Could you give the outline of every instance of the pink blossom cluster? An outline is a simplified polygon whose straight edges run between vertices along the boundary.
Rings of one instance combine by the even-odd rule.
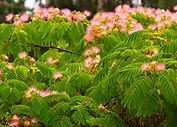
[[[141,6],[137,7],[131,7],[128,5],[120,5],[115,8],[115,12],[105,12],[96,14],[91,21],[91,25],[89,26],[88,27],[86,33],[85,40],[89,42],[90,41],[96,40],[102,37],[103,36],[115,31],[123,32],[131,34],[131,33],[145,29],[143,25],[143,20],[142,22],[137,20],[135,15],[137,14],[141,14],[141,16],[142,16],[153,21],[153,22],[148,24],[147,29],[153,30],[160,29],[164,29],[170,27],[175,21],[177,24],[177,13],[171,12],[168,10],[159,9],[149,8],[145,8]]]
[[[18,55],[18,56],[20,59],[24,59],[27,55],[27,54],[24,50],[22,53],[21,51]]]
[[[37,123],[37,122],[36,118],[25,117],[21,117],[16,115],[14,115],[11,120],[9,124],[9,126],[15,127],[24,126],[31,126]]]
[[[14,69],[15,68],[13,63],[8,63],[6,66],[9,70]]]
[[[128,32],[130,34],[137,31],[143,30],[144,28],[141,23],[140,23],[135,19],[132,17],[132,13],[135,11],[133,10],[137,7],[132,8],[128,5],[120,5],[115,8],[115,12],[116,16],[118,16],[119,17],[117,22],[119,27],[120,32]]]
[[[54,79],[61,79],[59,78],[63,77],[62,73],[58,71],[54,73],[53,76]]]
[[[161,9],[157,8],[159,9],[150,8],[146,8],[139,6],[140,7],[132,8],[131,10],[131,14],[141,13],[141,14],[150,19],[154,21],[155,23],[150,25],[148,28],[152,30],[159,29],[164,29],[170,27],[171,27],[171,25],[175,22],[177,22],[177,15],[176,11],[175,13],[168,10]]]
[[[10,22],[14,22],[12,23],[16,26],[19,26],[24,23],[29,21],[30,17],[30,15],[26,13],[18,14],[14,15],[16,14],[10,13],[8,14],[7,14],[5,18],[6,18],[6,21]]]
[[[26,92],[25,95],[27,99],[29,99],[33,96],[31,95],[38,95],[42,97],[45,97],[51,95],[59,93],[57,91],[47,90],[38,90],[36,87],[32,86],[30,87],[29,88]]]
[[[53,65],[58,63],[60,61],[57,59],[52,58],[54,57],[48,57],[47,59],[47,63]]]
[[[101,58],[98,54],[100,51],[100,49],[99,48],[94,46],[94,47],[91,48],[86,50],[84,53],[85,60],[84,63],[87,68],[92,69],[100,62]]]
[[[167,69],[166,68],[165,64],[161,63],[156,62],[158,61],[154,61],[150,63],[145,63],[141,65],[141,70],[146,71],[155,71],[153,70],[159,71]]]
[[[52,19],[56,17],[63,17],[69,20],[76,21],[74,22],[79,22],[84,20],[88,17],[86,16],[90,16],[90,15],[89,11],[85,11],[84,13],[73,11],[72,11],[69,9],[61,9],[61,10],[57,8],[50,7],[48,8],[39,8],[35,10],[33,18],[34,20],[36,19],[40,19],[47,20]]]
[[[107,34],[113,31],[113,30],[117,24],[116,19],[117,21],[117,18],[115,14],[116,13],[110,12],[102,12],[104,13],[99,13],[95,15],[93,19],[91,21],[91,25],[89,26],[88,27],[86,31],[87,35],[86,33],[85,40],[90,41],[95,40],[93,39],[98,39],[102,36]]]

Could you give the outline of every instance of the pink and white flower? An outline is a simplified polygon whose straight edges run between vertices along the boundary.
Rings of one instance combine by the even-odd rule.
[[[25,52],[20,52],[18,55],[20,59],[24,59],[27,55],[27,53]]]
[[[16,115],[15,114],[12,118],[10,124],[9,122],[9,126],[18,127],[20,123],[20,117],[19,117]]]
[[[5,66],[9,69],[14,69],[14,65],[11,63],[9,63]]]
[[[151,68],[150,64],[146,63],[145,63],[141,65],[141,70],[146,71],[150,70]]]
[[[62,74],[61,72],[55,72],[53,76],[54,79],[58,79],[64,76]]]
[[[161,63],[159,63],[155,66],[155,70],[160,71],[161,70],[165,70],[166,67],[165,64]]]
[[[22,13],[20,16],[20,20],[23,22],[27,22],[29,20],[30,16],[30,15],[26,13]]]
[[[14,15],[13,13],[8,13],[10,14],[7,14],[5,18],[7,22],[8,21],[11,21],[13,19]]]

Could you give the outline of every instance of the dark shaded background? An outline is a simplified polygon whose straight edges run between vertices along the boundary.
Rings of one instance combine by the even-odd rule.
[[[93,14],[99,11],[113,11],[116,6],[120,4],[127,4],[132,5],[132,0],[76,0],[76,3],[73,2],[73,0],[49,0],[49,4],[45,6],[52,6],[60,8],[68,8],[72,10],[76,10],[81,11],[86,10],[86,9],[91,11]],[[0,0],[0,23],[4,22],[4,18],[6,14],[10,12],[17,13],[24,12],[22,11],[28,10],[28,9],[24,7],[24,0],[19,0],[19,2],[18,3],[14,3],[14,0]],[[171,9],[172,11],[172,7],[177,3],[177,0],[142,0],[143,6],[147,7],[162,8],[167,9]]]

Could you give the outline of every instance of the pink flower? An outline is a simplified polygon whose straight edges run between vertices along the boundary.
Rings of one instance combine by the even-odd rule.
[[[9,69],[13,69],[14,67],[15,66],[11,63],[10,63],[5,66]]]
[[[42,97],[44,97],[55,94],[59,94],[58,93],[57,91],[52,91],[48,90],[50,91],[39,91],[39,95]]]
[[[113,29],[115,25],[114,24],[113,22],[108,22],[108,24],[107,24],[110,29]]]
[[[88,17],[92,16],[91,15],[91,12],[88,10],[84,10],[84,14]]]
[[[154,47],[152,56],[154,56],[158,55],[158,51],[159,52],[157,48],[155,48]]]
[[[30,17],[30,15],[26,13],[24,13],[20,15],[20,19],[24,22],[28,21]]]
[[[37,122],[36,118],[31,118],[31,123],[36,124],[34,123],[38,123]]]
[[[26,92],[25,94],[26,98],[31,98],[32,94],[32,92],[39,92],[36,87],[33,86],[29,87],[29,88]]]
[[[42,12],[42,17],[44,18],[48,17],[49,13],[47,8],[41,8]]]
[[[55,72],[53,76],[54,79],[58,79],[64,76],[62,74],[61,72]]]
[[[177,6],[176,4],[173,8],[174,11],[177,11]]]
[[[70,9],[64,8],[66,9],[62,9],[61,12],[63,12],[64,16],[69,19],[73,18],[72,17],[72,13]]]
[[[6,18],[6,21],[11,21],[13,19],[14,15],[13,13],[8,13],[10,14],[7,14],[5,18]]]
[[[0,68],[0,75],[4,74],[3,73],[3,72]]]
[[[25,52],[20,52],[18,56],[19,56],[20,59],[22,59],[26,57],[27,55],[27,53]]]
[[[48,63],[51,64],[52,64],[53,61],[53,57],[48,57],[47,60]]]
[[[93,59],[93,63],[95,64],[98,64],[100,62],[101,58],[99,55],[95,55],[97,56]]]
[[[159,63],[155,66],[155,70],[160,71],[161,70],[165,70],[166,67],[165,64]]]
[[[32,57],[30,57],[29,60],[31,62],[35,62],[35,59]]]
[[[146,71],[147,71],[151,69],[150,65],[151,64],[145,63],[141,65],[141,70]]]
[[[39,91],[39,93],[41,97],[45,97],[51,94],[51,92],[49,91]]]
[[[94,36],[90,34],[88,34],[85,36],[85,40],[88,41],[92,41],[94,38]]]
[[[85,59],[84,64],[87,68],[92,68],[93,66],[93,58],[91,57],[89,57]]]
[[[93,53],[97,54],[98,52],[99,54],[100,50],[98,47],[95,46],[93,47],[92,48]]]
[[[91,50],[87,49],[84,53],[84,57],[89,57],[87,56],[91,55],[92,51],[91,53]]]
[[[20,117],[16,116],[15,114],[12,118],[10,123],[9,126],[19,126],[20,122]]]
[[[13,126],[14,127],[14,126],[18,127],[20,122],[18,121],[11,121],[9,125],[9,126]]]

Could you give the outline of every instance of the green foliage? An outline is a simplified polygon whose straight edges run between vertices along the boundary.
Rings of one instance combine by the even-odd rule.
[[[65,20],[59,16],[55,19],[47,20],[37,20],[17,26],[10,24],[0,24],[0,49],[2,49],[0,62],[0,121],[5,121],[4,125],[8,125],[14,115],[20,117],[23,121],[35,118],[37,122],[33,125],[56,127],[77,127],[82,126],[86,127],[93,126],[118,127],[131,126],[132,122],[136,126],[160,126],[160,124],[171,126],[175,125],[177,104],[177,85],[177,77],[176,73],[177,65],[177,56],[176,52],[177,36],[175,28],[171,28],[164,30],[156,30],[152,31],[147,29],[135,32],[129,35],[128,33],[112,32],[98,40],[89,43],[84,40],[87,24],[86,22],[75,22],[71,20]],[[146,28],[153,22],[142,14],[133,15],[139,22],[143,22]],[[88,59],[92,57],[99,58],[100,55],[100,62],[89,68],[85,65]],[[96,45],[102,50],[95,54],[91,52],[91,56],[87,56],[87,49]],[[19,124],[23,126],[24,122]],[[154,119],[155,116],[158,120]]]

